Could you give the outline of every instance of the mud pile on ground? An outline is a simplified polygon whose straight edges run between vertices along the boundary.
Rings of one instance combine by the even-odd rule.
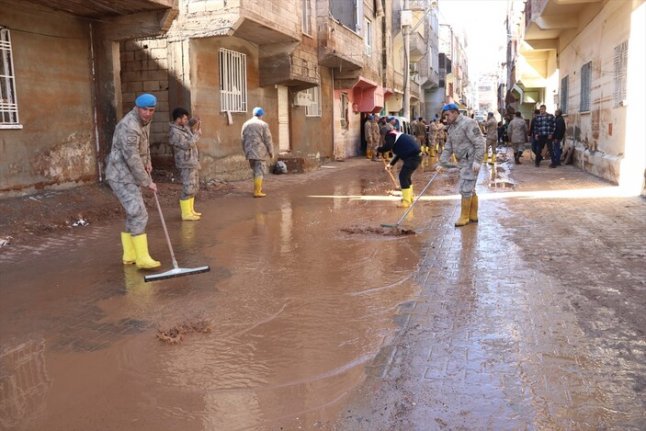
[[[212,329],[212,325],[210,321],[206,320],[196,320],[198,321],[190,322],[186,321],[165,330],[159,329],[156,335],[160,341],[170,344],[178,344],[182,342],[185,335],[193,333],[210,333]]]
[[[407,229],[399,227],[369,227],[353,226],[346,228],[341,228],[341,231],[348,234],[373,234],[389,236],[396,236],[415,235],[415,230]]]

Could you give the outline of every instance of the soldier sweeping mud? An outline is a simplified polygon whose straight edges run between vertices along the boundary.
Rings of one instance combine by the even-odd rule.
[[[439,170],[455,166],[449,163],[450,158],[453,153],[457,159],[460,172],[460,179],[459,186],[461,197],[461,213],[459,218],[455,223],[456,227],[463,226],[469,223],[478,221],[478,197],[475,192],[476,181],[484,154],[485,140],[476,121],[460,114],[458,106],[452,102],[443,107],[443,115],[446,119],[448,126],[448,134],[446,143],[440,158]]]
[[[125,232],[120,233],[123,250],[122,260],[124,264],[136,264],[137,268],[144,269],[151,269],[160,267],[160,262],[151,258],[148,251],[147,236],[145,232],[148,216],[140,187],[145,187],[156,193],[157,187],[150,175],[152,168],[149,144],[150,125],[156,108],[157,101],[155,95],[144,93],[137,97],[135,101],[135,106],[117,125],[114,132],[111,151],[107,158],[106,173],[106,180],[122,205],[126,213]]]
[[[406,134],[394,130],[386,133],[384,145],[377,149],[378,153],[384,153],[390,151],[394,152],[394,156],[385,168],[389,171],[400,159],[404,162],[400,171],[399,176],[402,198],[399,206],[403,208],[407,208],[412,204],[413,200],[412,174],[418,167],[421,162],[421,148],[414,136]]]

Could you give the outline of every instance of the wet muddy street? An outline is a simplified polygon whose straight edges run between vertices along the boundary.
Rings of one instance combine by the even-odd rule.
[[[120,221],[49,235],[36,245],[0,249],[0,430],[391,430],[646,429],[646,348],[643,310],[646,303],[645,245],[646,209],[643,199],[617,196],[613,188],[570,167],[537,170],[528,163],[514,170],[484,168],[479,179],[480,222],[457,229],[452,226],[459,210],[454,173],[437,177],[403,226],[409,234],[395,235],[381,224],[394,224],[401,214],[391,182],[379,164],[359,159],[333,164],[309,174],[266,178],[266,199],[253,199],[246,190],[195,204],[203,214],[201,222],[180,222],[177,208],[164,208],[173,247],[180,267],[211,266],[207,273],[144,284],[142,271],[121,264]],[[151,255],[162,262],[162,271],[172,268],[159,219],[153,208],[148,228]],[[413,176],[417,193],[433,175],[429,167]],[[160,336],[175,330],[182,336],[172,341]],[[572,214],[570,223],[563,223],[564,214]]]

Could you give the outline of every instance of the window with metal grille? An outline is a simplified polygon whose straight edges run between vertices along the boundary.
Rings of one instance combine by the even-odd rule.
[[[247,112],[247,83],[246,60],[246,54],[222,48],[221,47],[219,52],[220,66],[220,107],[221,111],[237,112]]]
[[[569,78],[570,77],[566,76],[561,79],[560,100],[560,108],[563,115],[567,114],[569,90],[568,88],[569,82]]]
[[[306,117],[321,117],[320,92],[320,87],[316,86],[303,91],[308,95],[310,102],[306,107]]]
[[[590,102],[591,84],[591,80],[592,62],[588,62],[581,67],[581,82],[580,103],[580,107],[579,112],[585,112],[590,111]]]
[[[18,107],[15,84],[15,78],[10,35],[9,30],[0,26],[0,128],[20,128],[18,112]]]
[[[628,41],[625,41],[614,48],[614,95],[613,99],[615,107],[624,105],[627,95],[626,91],[627,85],[627,72],[628,50]]]
[[[301,0],[302,12],[302,33],[310,35],[312,30],[311,25],[311,9],[310,0]]]

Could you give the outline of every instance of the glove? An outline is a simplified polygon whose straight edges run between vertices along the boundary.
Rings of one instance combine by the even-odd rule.
[[[392,165],[388,163],[388,164],[385,165],[385,170],[389,171],[391,170],[393,166]]]
[[[472,165],[472,171],[477,174],[479,172],[481,165],[480,163],[474,161]]]

